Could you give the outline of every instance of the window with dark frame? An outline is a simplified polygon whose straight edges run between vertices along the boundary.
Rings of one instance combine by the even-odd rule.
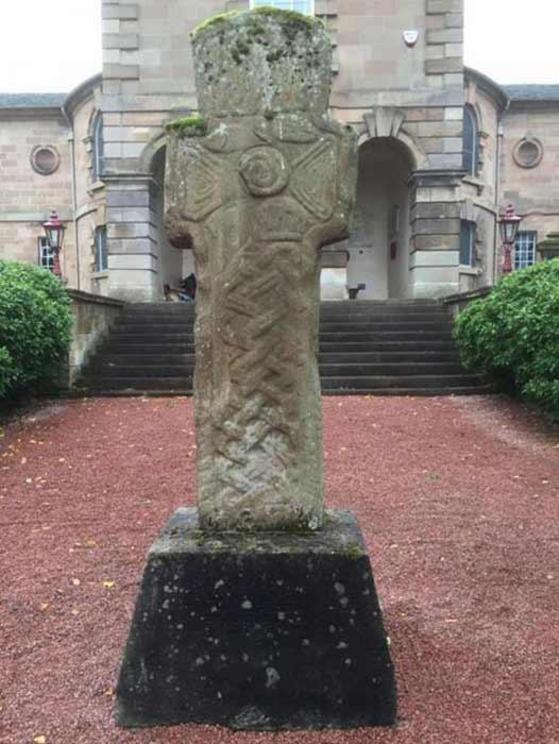
[[[464,266],[473,267],[475,264],[475,250],[476,228],[476,223],[468,220],[461,220],[460,245],[460,265]]]
[[[95,267],[97,272],[103,272],[108,270],[108,247],[106,226],[101,226],[95,229]]]
[[[38,262],[41,267],[50,271],[53,271],[54,265],[54,253],[48,242],[47,236],[42,236],[38,238]]]
[[[516,238],[514,254],[514,266],[515,270],[519,270],[527,268],[533,265],[536,261],[537,235],[537,231],[519,231]]]
[[[471,105],[465,105],[464,110],[463,135],[463,167],[467,174],[475,176],[478,172],[479,156],[479,134],[476,114]]]
[[[314,15],[314,0],[251,0],[251,7],[254,8],[264,6],[272,7],[283,10],[294,11],[304,14],[310,15]]]
[[[101,178],[104,168],[104,149],[103,126],[103,119],[102,114],[98,111],[93,125],[93,129],[92,172],[92,180],[96,181]]]

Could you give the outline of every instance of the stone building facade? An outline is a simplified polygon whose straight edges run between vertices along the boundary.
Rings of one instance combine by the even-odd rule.
[[[103,74],[83,84],[68,97],[0,97],[0,165],[4,187],[0,195],[0,230],[3,256],[39,261],[40,223],[54,206],[68,223],[63,269],[69,284],[85,290],[135,301],[162,300],[164,284],[174,286],[194,269],[192,255],[169,246],[161,226],[166,142],[165,123],[197,109],[188,34],[203,20],[215,14],[267,4],[313,13],[323,19],[331,35],[334,54],[331,106],[334,117],[354,128],[359,136],[359,177],[356,213],[350,240],[326,250],[323,256],[323,296],[345,298],[348,287],[360,288],[359,299],[438,297],[494,283],[498,278],[502,260],[496,221],[500,207],[511,199],[525,218],[516,257],[518,268],[537,260],[536,244],[548,233],[559,230],[558,189],[556,167],[559,144],[559,86],[513,86],[506,89],[463,65],[463,0],[201,0],[100,0],[103,23]],[[36,152],[49,149],[58,167],[48,175],[37,171]]]

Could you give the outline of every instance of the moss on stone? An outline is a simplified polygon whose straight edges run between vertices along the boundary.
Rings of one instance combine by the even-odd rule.
[[[295,11],[284,10],[271,6],[261,6],[252,10],[251,13],[255,15],[270,16],[278,18],[283,23],[288,22],[303,26],[309,29],[321,22],[313,16],[306,15]]]
[[[202,117],[195,115],[183,117],[168,123],[165,128],[168,133],[175,133],[180,137],[202,137],[206,135],[208,130],[208,126],[206,122]]]
[[[283,25],[286,34],[291,38],[301,30],[308,34],[314,27],[323,25],[321,21],[313,16],[305,15],[294,11],[284,10],[269,6],[261,6],[250,11],[232,11],[212,16],[198,25],[192,33],[192,38],[196,40],[202,32],[218,27],[244,15],[251,24],[257,23],[260,18],[269,17],[276,19]],[[260,24],[248,31],[254,35],[265,32],[265,28]]]
[[[200,33],[214,27],[233,19],[233,18],[241,14],[239,11],[229,11],[231,12],[222,13],[215,15],[203,21],[195,28],[191,34],[193,38],[197,37]]]

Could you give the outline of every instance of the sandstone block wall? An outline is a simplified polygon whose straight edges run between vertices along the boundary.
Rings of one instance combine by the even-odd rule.
[[[462,113],[463,102],[462,41],[463,27],[462,0],[322,0],[316,0],[315,13],[325,21],[334,48],[332,108],[335,118],[352,124],[365,137],[378,136],[364,125],[365,116],[390,117],[394,108],[403,115],[397,130],[388,134],[402,140],[412,153],[414,172],[436,172],[436,178],[426,186],[424,176],[413,192],[418,197],[411,230],[412,252],[442,251],[453,259],[444,264],[441,253],[431,259],[420,255],[412,259],[411,274],[412,295],[444,294],[458,290],[458,248],[459,220],[437,223],[421,211],[424,203],[444,204],[457,198],[455,171],[461,167]],[[104,112],[107,178],[107,218],[111,251],[109,291],[122,297],[153,299],[161,296],[161,266],[166,248],[158,238],[153,195],[153,156],[164,143],[163,125],[179,113],[195,109],[196,101],[189,33],[200,21],[223,11],[248,9],[250,0],[196,0],[186,3],[139,0],[135,3],[103,0]],[[402,32],[413,29],[420,33],[415,49],[405,47]],[[436,270],[430,274],[430,263],[436,264]],[[116,227],[124,221],[134,224]]]
[[[0,171],[1,175],[0,200],[0,241],[2,258],[38,263],[38,240],[44,233],[42,226],[52,208],[56,208],[62,219],[71,220],[70,154],[67,137],[68,131],[60,111],[55,109],[43,111],[35,110],[23,111],[0,109]],[[41,145],[54,147],[60,156],[59,168],[51,175],[41,175],[33,169],[30,159],[33,149]],[[73,242],[70,235],[67,244],[72,252]],[[63,254],[63,268],[65,259]]]
[[[511,202],[517,207],[517,212],[524,217],[520,230],[534,230],[538,232],[538,240],[542,240],[548,233],[559,230],[559,124],[559,102],[535,102],[525,103],[513,101],[503,119],[504,138],[501,162],[503,203]],[[535,139],[541,146],[541,161],[533,167],[521,167],[515,158],[515,148],[526,138]]]

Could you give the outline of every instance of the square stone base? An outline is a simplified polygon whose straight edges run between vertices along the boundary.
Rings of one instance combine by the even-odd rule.
[[[368,556],[355,518],[348,512],[328,513],[324,530],[311,535],[274,533],[252,534],[201,532],[196,509],[178,509],[150,551],[122,665],[117,692],[117,718],[119,725],[132,727],[186,723],[220,724],[238,729],[259,730],[338,728],[394,724],[396,716],[396,693],[393,669]]]

